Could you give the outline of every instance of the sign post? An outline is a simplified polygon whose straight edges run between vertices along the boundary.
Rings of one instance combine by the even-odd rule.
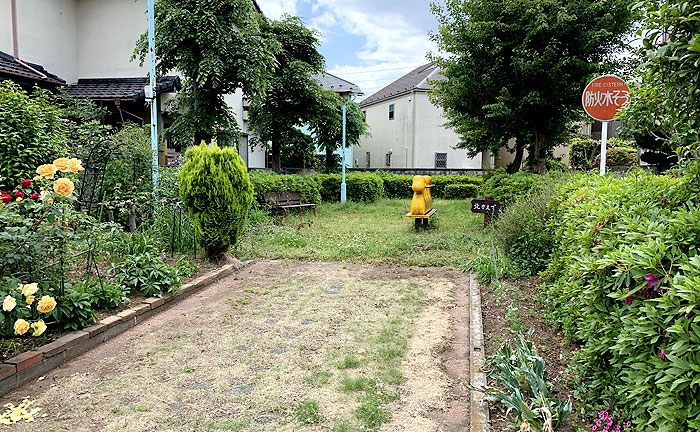
[[[589,82],[584,91],[582,97],[582,104],[585,111],[589,116],[602,122],[601,137],[600,170],[600,176],[605,175],[606,163],[608,122],[614,119],[618,114],[620,109],[629,103],[629,89],[626,83],[620,78],[614,75],[603,75]]]

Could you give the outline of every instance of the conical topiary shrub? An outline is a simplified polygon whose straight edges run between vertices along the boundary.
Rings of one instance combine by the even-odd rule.
[[[184,204],[192,214],[196,238],[205,250],[209,258],[214,261],[221,260],[230,247],[236,244],[244,228],[246,218],[253,196],[253,188],[245,165],[235,148],[219,148],[215,142],[210,148],[203,142],[187,151],[184,164],[179,174],[179,192]]]

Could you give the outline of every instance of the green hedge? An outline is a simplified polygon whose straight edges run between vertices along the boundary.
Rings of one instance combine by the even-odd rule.
[[[697,251],[700,240],[700,165],[687,169],[683,177],[657,176],[643,173],[622,177],[581,174],[558,188],[558,193],[550,203],[554,210],[548,225],[554,245],[552,260],[545,273],[547,282],[541,292],[541,299],[548,307],[548,317],[561,326],[568,338],[579,341],[581,348],[575,363],[582,388],[587,391],[587,402],[604,406],[610,404],[610,412],[622,411],[633,424],[635,430],[676,431],[700,431],[700,307],[700,256]]]
[[[373,202],[383,196],[383,181],[381,177],[374,173],[360,172],[355,173],[350,173],[346,175],[346,192],[348,200],[356,202]],[[324,201],[335,202],[340,200],[340,194],[341,174],[318,174],[313,176],[320,187],[321,196]]]
[[[384,196],[388,198],[404,198],[411,199],[413,192],[411,188],[413,176],[409,175],[403,175],[390,174],[382,176],[384,184]]]
[[[444,194],[443,198],[448,199],[463,199],[472,198],[476,197],[479,191],[479,187],[474,184],[461,184],[457,183],[455,184],[449,184],[445,186]]]
[[[254,191],[254,199],[260,204],[264,204],[264,194],[267,192],[299,192],[302,203],[315,203],[317,204],[321,202],[321,195],[319,185],[312,176],[292,175],[283,175],[268,171],[249,171],[250,178]]]
[[[439,175],[435,176],[431,176],[432,183],[431,194],[434,198],[444,198],[445,188],[447,185],[456,184],[466,184],[475,185],[480,188],[483,183],[483,179],[481,177],[468,175]]]
[[[530,172],[520,171],[514,174],[507,174],[504,168],[499,168],[493,172],[485,182],[482,188],[482,192],[484,196],[490,196],[495,200],[499,201],[504,207],[508,206],[538,190],[540,186],[545,180],[544,176],[536,174]]]

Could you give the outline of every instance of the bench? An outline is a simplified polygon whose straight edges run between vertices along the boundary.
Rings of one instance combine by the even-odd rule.
[[[316,204],[312,203],[302,204],[300,200],[300,194],[297,192],[266,192],[264,195],[264,199],[272,208],[284,210],[285,218],[287,217],[287,209],[292,208],[299,208],[300,212],[300,217],[303,217],[303,208],[308,207],[313,207],[314,215],[316,215]]]

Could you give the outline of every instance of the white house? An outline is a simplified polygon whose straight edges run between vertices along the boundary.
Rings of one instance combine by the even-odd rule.
[[[446,120],[443,116],[443,110],[429,101],[428,92],[432,87],[427,79],[441,79],[437,67],[432,64],[427,64],[417,68],[360,102],[371,136],[363,137],[360,145],[353,148],[354,168],[370,168],[375,169],[400,168],[434,170],[478,170],[490,162],[490,157],[480,155],[469,157],[466,150],[453,148],[459,141],[459,136],[452,130],[443,126]]]
[[[142,66],[130,60],[137,40],[147,29],[147,0],[0,0],[0,79],[33,81],[46,87],[67,84],[66,89],[69,94],[94,100],[125,119],[148,122],[150,115],[142,89],[147,83],[147,62]],[[179,89],[180,81],[176,75],[160,78],[157,88],[159,109]],[[243,96],[240,90],[224,98],[232,108],[243,134],[243,139],[247,142],[247,128],[244,119]],[[161,164],[166,161],[165,147],[161,152]],[[158,122],[162,131],[164,120],[161,115]],[[252,0],[255,8],[261,12],[256,2]]]

